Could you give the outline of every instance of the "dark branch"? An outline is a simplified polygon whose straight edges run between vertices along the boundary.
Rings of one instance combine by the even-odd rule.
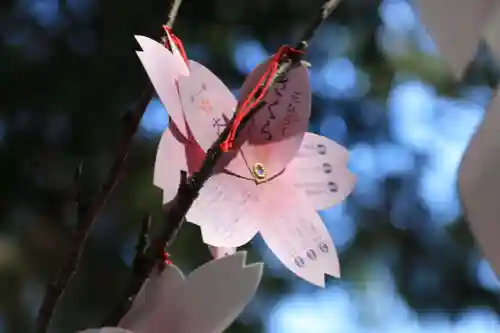
[[[151,224],[151,217],[149,214],[145,214],[141,220],[141,228],[139,233],[135,250],[136,250],[135,256],[133,262],[133,272],[138,272],[141,268],[145,255],[147,248],[149,245],[149,232]]]
[[[232,124],[235,116],[208,150],[200,170],[187,179],[184,172],[176,197],[165,207],[165,226],[161,233],[154,238],[151,245],[147,250],[143,268],[138,274],[133,274],[123,296],[117,305],[104,321],[101,326],[117,326],[122,318],[130,309],[143,284],[159,261],[163,259],[163,250],[174,242],[179,231],[185,222],[185,216],[198,196],[200,190],[212,174],[214,168],[223,154],[220,145],[227,137]],[[296,49],[306,50],[310,39],[320,24],[326,20],[338,0],[329,0],[324,4],[311,25],[298,43]],[[300,65],[301,55],[288,54],[280,60],[276,77],[271,78],[273,83],[294,66]],[[248,121],[264,104],[260,103],[252,110],[244,121]]]
[[[178,232],[185,222],[184,216],[194,200],[197,195],[197,191],[193,190],[188,184],[187,175],[185,171],[181,171],[181,182],[175,198],[165,206],[167,219],[173,221],[179,221],[176,223],[166,223],[165,227],[159,235],[153,239],[144,256],[140,266],[140,270],[134,271],[125,291],[124,296],[107,316],[101,326],[106,327],[117,326],[121,319],[130,309],[145,280],[146,280],[156,265],[162,265],[164,257],[163,257],[165,246],[171,245],[169,240],[174,239]],[[177,198],[189,198],[181,200]],[[191,197],[193,198],[190,204]],[[187,203],[189,207],[186,207]]]
[[[78,165],[76,169],[74,174],[75,194],[75,200],[77,212],[77,216],[81,216],[82,213],[84,208],[84,201],[83,203],[84,198],[83,196],[81,184],[83,168],[83,160],[81,160]]]
[[[55,279],[48,284],[36,320],[36,333],[46,333],[56,308],[68,285],[78,269],[89,232],[94,222],[104,206],[119,181],[131,146],[132,140],[138,128],[141,119],[153,95],[154,90],[152,86],[149,82],[135,109],[124,116],[124,126],[123,131],[114,160],[107,177],[101,188],[100,192],[82,209],[80,188],[79,184],[81,172],[80,166],[74,178],[77,179],[77,204],[79,208],[77,225],[73,238],[72,244],[65,262]],[[172,27],[182,0],[173,0],[172,6],[167,25]]]

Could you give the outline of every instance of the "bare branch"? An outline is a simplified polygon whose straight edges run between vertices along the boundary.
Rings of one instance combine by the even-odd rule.
[[[312,39],[319,26],[326,20],[341,0],[326,0],[322,6],[318,14],[305,32],[303,36],[300,40],[296,45],[296,48],[304,50],[308,47],[308,41]]]
[[[135,256],[133,262],[133,272],[136,272],[140,270],[147,248],[149,244],[149,232],[151,224],[151,217],[149,214],[145,214],[141,220],[141,228],[138,234],[137,244],[135,249],[136,251]]]
[[[166,25],[170,28],[172,28],[174,23],[177,16],[178,11],[182,3],[182,0],[173,0],[170,10],[168,14],[168,20]]]
[[[81,181],[83,169],[83,160],[80,160],[80,161],[76,169],[74,174],[75,196],[75,200],[77,211],[77,216],[81,215],[84,208],[84,206],[83,199],[84,201],[81,185]]]
[[[88,205],[85,205],[85,209],[81,209],[81,200],[80,196],[77,200],[80,210],[76,228],[67,258],[56,278],[48,284],[36,320],[36,333],[45,333],[49,326],[57,305],[76,272],[78,269],[89,232],[94,222],[106,203],[110,195],[118,183],[124,167],[131,145],[133,137],[137,131],[141,119],[153,95],[153,86],[149,83],[142,95],[135,109],[131,112],[126,114],[123,119],[124,123],[123,131],[113,163],[108,173],[108,175],[99,192]],[[173,3],[167,24],[171,27],[174,22],[182,0],[173,0]],[[80,193],[79,181],[81,173],[81,167],[74,178],[78,178],[77,193]]]
[[[154,238],[151,244],[147,249],[140,266],[140,270],[133,270],[131,279],[128,284],[123,297],[109,314],[105,318],[101,326],[106,327],[117,326],[122,318],[130,309],[143,284],[148,277],[156,265],[161,271],[164,267],[164,253],[165,247],[171,244],[167,240],[174,239],[185,222],[184,214],[183,213],[184,209],[178,209],[177,198],[190,198],[194,195],[188,186],[187,173],[181,170],[181,176],[180,183],[176,198],[163,206],[166,213],[167,218],[172,217],[172,220],[179,221],[178,223],[167,223],[161,234]]]
[[[117,326],[122,318],[130,309],[143,284],[149,276],[154,268],[163,257],[164,250],[174,242],[179,231],[185,222],[185,216],[198,196],[200,190],[211,175],[215,166],[223,155],[220,145],[227,137],[234,119],[234,115],[226,128],[208,150],[200,170],[187,179],[183,172],[181,183],[174,199],[165,206],[165,224],[161,233],[154,238],[146,253],[144,265],[139,273],[132,276],[123,296],[116,306],[103,322],[101,326]],[[333,9],[338,0],[330,0],[325,2],[317,16],[302,38],[297,44],[297,49],[303,50],[307,48],[308,42],[322,22],[324,22]],[[284,74],[293,66],[300,63],[301,56],[288,54],[280,60],[277,73],[272,82],[276,81],[278,77]],[[252,110],[244,121],[248,121],[262,106],[262,102]],[[235,116],[239,112],[239,108],[235,113]]]

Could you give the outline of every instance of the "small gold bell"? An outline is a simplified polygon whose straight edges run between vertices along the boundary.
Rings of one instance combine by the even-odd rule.
[[[253,175],[257,182],[262,182],[266,180],[267,176],[267,174],[263,165],[264,164],[259,163],[255,163],[252,169]]]

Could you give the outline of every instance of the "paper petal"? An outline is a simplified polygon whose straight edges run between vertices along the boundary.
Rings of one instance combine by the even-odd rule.
[[[184,317],[190,320],[183,320],[177,333],[221,333],[236,319],[253,297],[261,280],[263,267],[262,262],[245,266],[246,252],[242,251],[233,255],[212,261],[198,268],[189,275],[182,291],[182,297],[178,299],[183,311]]]
[[[186,216],[187,220],[200,226],[204,243],[218,247],[238,247],[250,241],[258,231],[259,217],[262,215],[257,186],[252,181],[238,178],[234,176],[223,173],[219,173],[211,177],[205,184],[196,200]]]
[[[290,173],[294,180],[294,184],[297,189],[303,191],[310,200],[316,210],[323,210],[342,202],[352,191],[356,181],[355,177],[347,168],[348,153],[346,149],[328,138],[312,133],[306,133],[299,151],[287,168],[286,173]]]
[[[162,333],[168,330],[174,329],[178,324],[178,315],[180,311],[179,306],[171,299],[176,299],[179,297],[175,292],[185,284],[185,279],[183,273],[174,265],[172,264],[165,267],[163,272],[154,271],[143,287],[135,300],[132,308],[121,321],[119,326],[130,330],[136,333]]]
[[[187,123],[195,139],[204,151],[208,150],[213,143],[224,129],[228,121],[232,118],[237,102],[235,98],[230,91],[219,78],[204,66],[192,60],[189,61],[190,76],[186,77],[181,77],[178,82],[179,91],[182,104]]]
[[[308,71],[304,66],[298,66],[287,73],[282,82],[275,83],[274,88],[269,91],[264,100],[267,104],[258,111],[244,129],[241,135],[242,139],[247,139],[240,148],[249,168],[251,171],[255,163],[263,164],[268,177],[270,178],[282,171],[298,151],[304,135],[308,127],[311,110],[311,96]],[[242,100],[248,95],[267,68],[268,63],[260,65],[248,76],[243,85],[241,92]],[[236,172],[229,167],[229,171]]]
[[[341,274],[336,250],[326,227],[320,217],[303,194],[295,190],[285,175],[281,175],[271,182],[265,185],[266,189],[263,197],[268,203],[267,219],[260,224],[260,231],[264,240],[272,251],[288,269],[307,281],[320,287],[324,287],[324,273],[337,277]]]
[[[170,128],[165,131],[160,140],[157,152],[153,180],[155,185],[163,190],[163,204],[170,201],[176,196],[180,181],[180,171],[186,171],[190,175],[199,169],[203,161],[205,154],[198,145],[198,144],[183,137],[174,123],[170,123]]]
[[[82,331],[77,332],[79,333],[134,333],[131,331],[127,330],[116,327],[103,327],[101,328],[93,329],[89,329]]]
[[[151,278],[144,288],[146,295],[146,304],[140,318],[135,317],[131,320],[125,317],[120,326],[134,329],[134,333],[162,333],[166,332],[185,333],[221,333],[236,318],[253,296],[259,284],[262,274],[262,264],[245,265],[246,252],[239,252],[217,260],[211,261],[192,272],[186,280],[176,266],[172,265],[167,266],[161,274]]]
[[[482,122],[472,138],[463,156],[458,175],[458,188],[465,215],[471,226],[471,230],[496,274],[500,279],[500,243],[497,238],[500,233],[500,206],[499,202],[500,192],[500,141],[499,137],[500,121],[500,94],[498,90],[488,109]]]
[[[160,140],[157,152],[153,179],[154,185],[155,185],[163,190],[163,203],[166,203],[172,200],[176,195],[180,182],[180,170],[188,171],[188,168],[185,147],[187,140],[183,139],[170,129],[166,129]]]
[[[176,124],[183,135],[187,137],[187,129],[183,113],[178,91],[176,84],[176,80],[184,74],[185,70],[174,57],[172,53],[161,44],[149,38],[142,36],[134,36],[144,51],[138,51],[137,54],[141,61],[162,103],[165,107],[169,115]]]
[[[442,55],[449,65],[453,75],[457,78],[461,78],[467,65],[474,57],[489,13],[495,0],[417,0],[422,21],[427,28]]]
[[[209,245],[208,247],[213,257],[217,259],[220,258],[236,253],[237,249],[238,248],[232,247],[217,247],[211,246]]]

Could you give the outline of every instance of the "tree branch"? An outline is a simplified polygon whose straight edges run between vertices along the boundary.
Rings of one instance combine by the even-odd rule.
[[[113,163],[109,171],[106,179],[96,197],[92,199],[88,205],[82,206],[81,201],[80,187],[81,163],[75,176],[77,191],[78,220],[71,247],[66,260],[56,278],[48,284],[36,320],[36,333],[46,333],[57,306],[68,285],[78,269],[89,232],[94,222],[106,203],[110,195],[118,183],[124,167],[131,145],[133,137],[137,131],[139,124],[152,97],[154,90],[149,82],[135,109],[124,116],[124,128]],[[172,28],[182,0],[173,0],[170,12],[167,25]]]
[[[147,248],[149,245],[149,232],[151,224],[151,217],[149,214],[145,214],[141,220],[141,228],[139,233],[135,250],[136,251],[135,256],[133,262],[133,272],[136,272],[140,270],[144,259]]]
[[[102,327],[111,326],[117,326],[122,318],[130,309],[142,286],[153,270],[155,266],[163,257],[164,249],[174,242],[179,231],[185,222],[185,216],[198,196],[200,190],[212,174],[214,168],[223,154],[220,145],[227,137],[235,116],[233,116],[226,128],[208,150],[200,170],[186,180],[186,173],[182,172],[181,183],[174,199],[165,206],[165,226],[161,233],[154,238],[151,245],[146,252],[144,264],[141,271],[133,274],[123,296],[113,310],[102,323]],[[339,0],[328,0],[323,5],[303,36],[296,45],[296,49],[303,50],[307,49],[309,41],[313,36],[318,27],[325,21]],[[280,61],[276,75],[272,79],[271,89],[275,82],[294,66],[300,65],[301,54],[286,54]],[[264,105],[261,103],[252,110],[244,121],[246,122]],[[235,115],[239,112],[239,108],[235,113]],[[243,124],[238,128],[244,128]]]

